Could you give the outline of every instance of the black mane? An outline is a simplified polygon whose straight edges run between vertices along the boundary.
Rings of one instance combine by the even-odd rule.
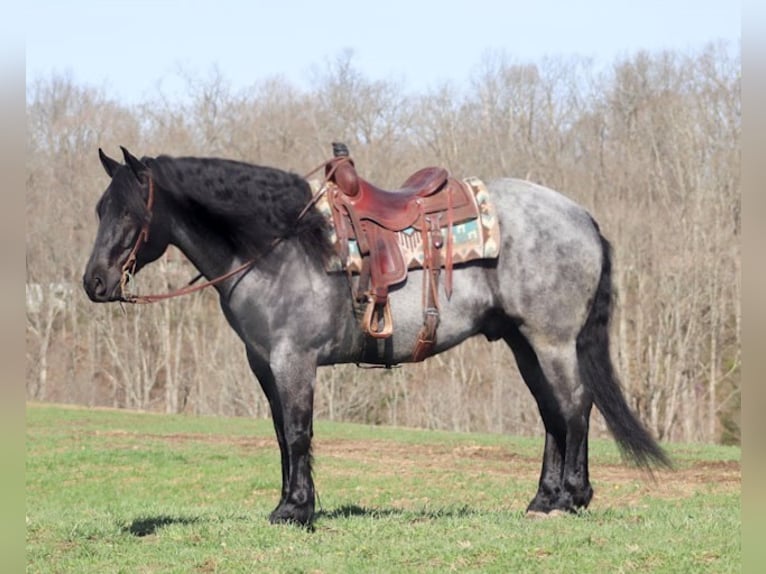
[[[298,222],[298,216],[312,197],[308,182],[298,175],[275,168],[255,165],[226,159],[186,157],[176,158],[162,155],[156,158],[143,158],[143,162],[150,168],[156,184],[193,212],[197,218],[214,228],[217,233],[227,238],[238,252],[247,257],[257,256],[267,250],[276,238],[298,238],[305,249],[323,259],[331,253],[332,248],[327,237],[325,218],[313,207]]]

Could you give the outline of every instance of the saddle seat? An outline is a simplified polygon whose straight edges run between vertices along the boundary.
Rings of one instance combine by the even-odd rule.
[[[400,231],[413,225],[419,216],[422,199],[433,195],[447,183],[448,173],[445,169],[437,167],[424,168],[414,173],[403,183],[401,188],[394,190],[387,190],[376,186],[358,175],[350,159],[344,159],[335,165],[334,180],[345,196],[344,201],[356,214],[357,218],[368,220],[392,231]]]
[[[476,215],[473,203],[468,191],[456,180],[450,177],[446,169],[439,167],[427,167],[419,170],[408,177],[398,190],[386,190],[373,184],[359,176],[351,160],[346,157],[331,160],[332,178],[344,197],[338,198],[345,206],[351,218],[360,221],[368,221],[391,231],[401,231],[411,227],[420,230],[424,223],[419,216],[445,213],[449,210],[455,210],[454,220],[469,218]]]

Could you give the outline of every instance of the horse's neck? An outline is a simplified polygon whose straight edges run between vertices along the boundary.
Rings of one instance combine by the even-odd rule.
[[[181,213],[176,213],[169,221],[171,232],[170,243],[177,247],[207,280],[212,281],[243,267],[242,273],[236,272],[233,276],[214,286],[227,301],[232,293],[231,288],[239,284],[242,277],[246,275],[248,285],[253,281],[268,283],[274,282],[274,276],[283,273],[293,276],[293,280],[298,281],[306,279],[307,273],[312,264],[306,258],[305,252],[296,239],[290,239],[274,245],[260,255],[253,257],[236,253],[230,243],[218,233]],[[248,262],[253,262],[253,266],[244,268]]]
[[[210,279],[223,275],[232,269],[239,260],[226,240],[218,235],[208,228],[199,224],[182,212],[179,212],[169,216],[167,224],[170,230],[170,243],[178,248],[204,276]]]

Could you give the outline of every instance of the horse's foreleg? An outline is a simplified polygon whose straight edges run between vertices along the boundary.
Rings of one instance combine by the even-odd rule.
[[[313,435],[313,404],[316,367],[291,356],[284,364],[271,365],[275,375],[276,397],[271,409],[280,411],[274,415],[276,420],[278,416],[282,422],[283,437],[280,442],[283,464],[283,488],[280,503],[270,515],[270,522],[275,523],[289,522],[305,525],[310,524],[314,516],[315,494],[312,473],[311,443]]]
[[[270,385],[272,389],[266,393],[269,404],[278,444],[280,449],[281,465],[282,483],[280,501],[278,506],[282,504],[287,498],[290,472],[290,462],[285,433],[282,407],[272,378]]]
[[[305,512],[290,510],[295,504],[295,486],[294,481],[301,475],[293,473],[293,468],[298,466],[300,456],[296,456],[300,449],[295,446],[301,441],[300,434],[295,431],[301,427],[300,421],[296,424],[294,420],[300,409],[296,409],[294,402],[289,393],[285,393],[285,389],[280,387],[270,366],[265,363],[258,355],[248,352],[248,361],[259,382],[268,402],[279,448],[282,470],[282,488],[278,504],[270,516],[271,522],[287,522],[292,521],[306,524],[307,520],[301,518]],[[285,420],[288,409],[291,414],[291,419]],[[311,439],[311,433],[309,429],[309,444]],[[309,467],[308,474],[310,480],[311,472]],[[310,490],[314,491],[311,485]],[[290,432],[288,437],[288,428]]]

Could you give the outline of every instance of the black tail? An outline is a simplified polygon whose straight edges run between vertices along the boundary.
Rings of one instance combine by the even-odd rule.
[[[592,394],[595,404],[603,416],[622,453],[634,461],[637,465],[648,468],[655,466],[673,467],[670,459],[627,405],[612,364],[609,343],[609,324],[612,310],[611,247],[609,242],[601,235],[603,259],[600,281],[587,320],[577,338],[577,352],[580,376],[584,384]]]

